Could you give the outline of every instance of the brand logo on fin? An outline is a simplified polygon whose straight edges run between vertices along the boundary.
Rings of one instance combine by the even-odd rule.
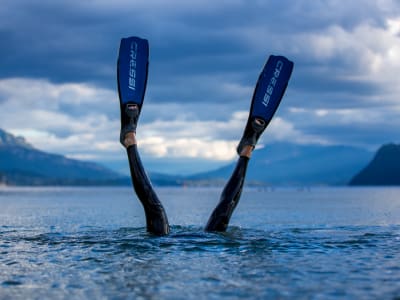
[[[275,68],[273,75],[270,80],[265,94],[263,98],[262,104],[266,107],[268,106],[271,96],[272,95],[281,71],[283,67],[284,63],[280,60],[279,60],[276,65]]]
[[[129,71],[128,84],[128,88],[132,90],[136,90],[136,79],[137,55],[137,50],[138,46],[136,42],[132,42],[130,46],[130,52]]]

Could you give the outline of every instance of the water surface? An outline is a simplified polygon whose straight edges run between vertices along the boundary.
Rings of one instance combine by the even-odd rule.
[[[0,192],[0,299],[32,299],[141,299],[234,299],[245,298],[262,299],[400,299],[400,211],[399,188],[366,188],[270,189],[266,190],[246,189],[226,233],[203,233],[203,227],[219,197],[220,189],[189,189],[167,188],[157,189],[166,208],[172,228],[170,236],[156,237],[146,233],[142,208],[129,188],[1,188]]]

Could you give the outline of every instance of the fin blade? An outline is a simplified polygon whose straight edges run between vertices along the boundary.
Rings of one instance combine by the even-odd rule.
[[[254,93],[249,117],[250,119],[259,118],[263,119],[268,124],[271,120],[279,105],[286,89],[294,66],[293,62],[282,56],[277,56],[271,55],[267,61],[259,77]]]
[[[252,99],[248,120],[241,139],[237,148],[237,153],[241,156],[245,146],[251,146],[254,148],[258,140],[272,119],[282,99],[292,73],[294,65],[292,61],[283,56],[277,56],[271,55],[267,61],[258,79]]]
[[[149,45],[148,40],[137,37],[130,37],[121,39],[117,67],[117,76],[119,97],[121,105],[129,103],[133,103],[138,105],[141,107],[144,98],[146,87],[148,74],[149,54]]]

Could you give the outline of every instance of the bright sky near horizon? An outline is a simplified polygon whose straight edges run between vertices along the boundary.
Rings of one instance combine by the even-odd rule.
[[[224,1],[142,0],[86,1],[70,0],[58,1],[2,0],[0,8],[0,128],[24,137],[37,148],[66,155],[73,158],[93,160],[127,173],[126,155],[119,141],[119,109],[116,88],[116,62],[120,38],[135,35],[150,40],[150,72],[145,101],[138,127],[139,148],[149,170],[173,173],[194,173],[225,164],[235,157],[235,147],[244,127],[254,86],[263,65],[270,54],[285,55],[296,64],[287,92],[275,117],[263,136],[262,143],[287,142],[350,145],[374,149],[386,142],[399,142],[398,131],[400,124],[400,0],[365,0],[343,1],[313,1],[309,0],[255,1],[236,0]]]

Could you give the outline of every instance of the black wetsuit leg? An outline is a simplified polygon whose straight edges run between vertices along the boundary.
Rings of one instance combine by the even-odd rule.
[[[137,145],[132,145],[127,148],[127,151],[132,181],[135,191],[144,208],[146,219],[147,228],[148,232],[158,235],[165,235],[169,233],[170,229],[166,213],[152,186],[150,181],[145,172],[137,149]]]
[[[225,231],[228,225],[232,214],[239,201],[245,179],[246,172],[249,160],[249,158],[245,156],[241,156],[238,160],[235,168],[221,195],[220,201],[217,206],[212,213],[205,228],[206,231]]]

